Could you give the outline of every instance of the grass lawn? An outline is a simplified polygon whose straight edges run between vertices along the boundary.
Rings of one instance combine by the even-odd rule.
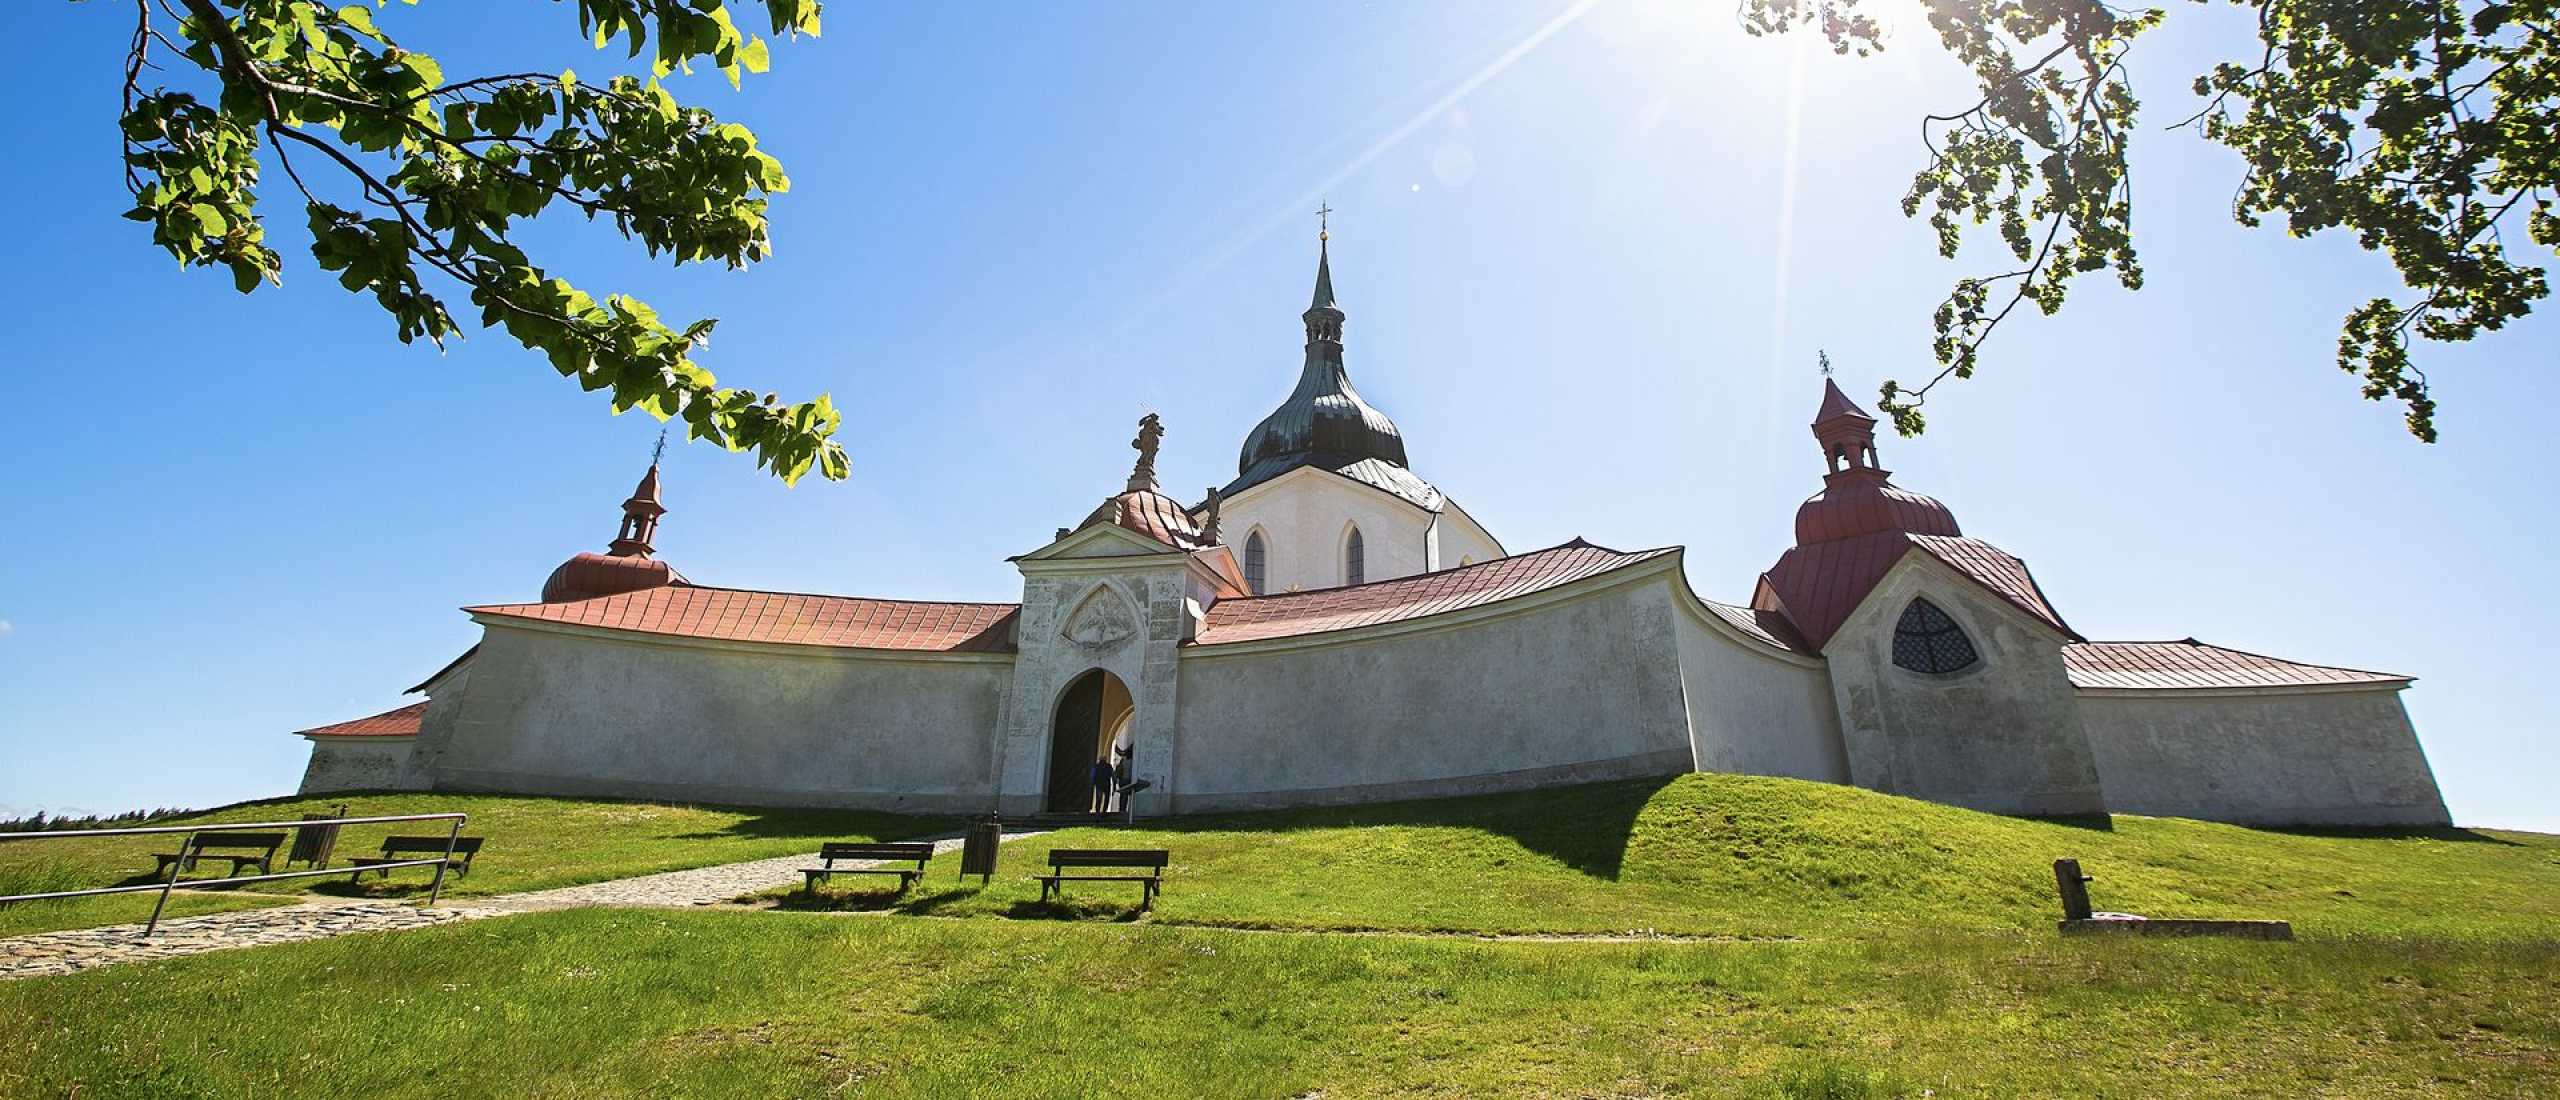
[[[2048,933],[1945,933],[1748,943],[1520,943],[1050,922],[750,913],[579,910],[233,952],[0,984],[0,1095],[38,1097],[1146,1097],[1592,1096],[1873,1097],[2549,1097],[2560,1078],[2560,947],[2547,942],[2378,938],[2293,943],[2062,941]]]
[[[1167,847],[1175,853],[1155,922],[1251,928],[1800,937],[1899,933],[1914,928],[1969,932],[2044,930],[2060,915],[2050,865],[2061,856],[2081,859],[2100,908],[2166,916],[2288,919],[2304,936],[2391,935],[2473,938],[2551,938],[2560,927],[2560,836],[2457,830],[2312,834],[2127,816],[2069,823],[2001,817],[1839,786],[1757,777],[1696,775],[1534,792],[1361,807],[1169,820],[1136,830],[1072,829],[1008,842],[992,886],[956,882],[957,855],[938,859],[917,891],[893,901],[879,882],[848,877],[820,895],[818,906],[957,915],[1121,915],[1136,900],[1136,886],[1078,884],[1063,910],[1035,904],[1049,847]],[[787,891],[771,900],[805,906]]]
[[[908,897],[851,885],[779,904],[866,912],[573,910],[182,958],[0,984],[0,1097],[580,1097],[960,1096],[1309,1097],[1539,1095],[1797,1097],[2553,1097],[2560,1080],[2560,837],[2452,830],[2321,835],[2137,818],[2054,823],[1997,817],[1840,787],[1729,776],[1690,776],[1498,796],[1183,820],[1133,830],[1071,830],[1009,842],[993,885],[957,884],[949,857]],[[402,795],[358,800],[358,813],[462,805],[492,846],[465,891],[495,892],[796,852],[828,837],[916,835],[948,823],[852,814],[774,813],[613,803]],[[2300,942],[2070,940],[2055,936],[2051,859],[2081,858],[2103,907],[2164,915],[2277,917],[2295,921]],[[1134,886],[1082,885],[1067,906],[1039,906],[1032,882],[1050,846],[1171,847],[1175,861],[1155,912],[1134,914]],[[148,852],[99,842],[77,865],[0,867],[0,880],[140,872]],[[229,814],[286,814],[299,804],[264,804]]]
[[[823,840],[898,839],[956,828],[952,821],[857,811],[749,809],[610,801],[432,793],[405,793],[273,800],[240,804],[167,823],[286,820],[347,805],[351,817],[458,811],[469,814],[464,833],[488,839],[468,878],[448,878],[446,894],[464,897],[524,891],[811,851]],[[151,882],[154,852],[175,852],[176,836],[0,841],[0,894]],[[406,869],[350,887],[345,878],[315,878],[263,884],[172,903],[172,912],[200,912],[275,903],[260,897],[316,891],[344,895],[405,897],[424,893],[432,869]],[[0,936],[137,920],[147,916],[152,899],[142,896],[0,906]],[[336,858],[375,854],[386,835],[442,835],[440,821],[347,827],[336,844]],[[202,873],[221,874],[227,863],[206,864]]]

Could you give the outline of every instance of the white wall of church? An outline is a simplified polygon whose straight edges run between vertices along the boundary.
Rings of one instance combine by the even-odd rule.
[[[1443,511],[1434,527],[1436,535],[1436,555],[1429,567],[1434,570],[1490,561],[1505,556],[1504,548],[1479,524],[1453,501],[1443,500]]]
[[[437,789],[659,798],[766,805],[822,805],[932,812],[982,811],[993,805],[995,730],[1012,663],[1010,656],[905,654],[799,646],[749,645],[604,632],[573,632],[515,627],[489,625],[443,743],[421,765]]]
[[[1684,612],[1677,619],[1678,654],[1696,771],[1778,776],[1838,783],[1851,781],[1828,674],[1820,661],[1779,654],[1756,642],[1732,637],[1679,593]]]
[[[1669,595],[1660,583],[1635,583],[1582,590],[1438,617],[1425,629],[1391,626],[1302,638],[1186,649],[1182,654],[1181,743],[1174,763],[1175,811],[1184,812],[1436,796],[1686,772],[1692,762]]]
[[[1380,490],[1320,468],[1301,467],[1222,502],[1221,534],[1241,559],[1249,532],[1262,530],[1268,548],[1266,593],[1338,587],[1345,584],[1344,543],[1355,523],[1363,535],[1366,580],[1372,582],[1426,572],[1432,563],[1426,544],[1435,515]]]
[[[2268,689],[2244,692],[2120,691],[2083,693],[2081,708],[2110,811],[2267,825],[2443,825],[2450,820],[2395,685],[2347,690]]]
[[[2054,815],[2097,813],[2106,808],[2077,698],[2066,677],[2058,633],[1915,549],[1888,573],[1824,647],[1852,781],[1860,787],[1999,813]],[[1891,663],[1895,625],[1913,598],[1925,597],[1960,624],[1982,659],[1970,668],[1942,676],[1912,672]]]
[[[345,791],[413,789],[419,786],[405,774],[416,737],[310,737],[312,752],[297,793],[314,794]]]

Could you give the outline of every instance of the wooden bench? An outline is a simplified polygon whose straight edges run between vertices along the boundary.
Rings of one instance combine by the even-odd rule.
[[[1033,877],[1043,885],[1042,902],[1049,902],[1053,893],[1062,900],[1064,881],[1136,882],[1142,884],[1141,909],[1149,908],[1161,887],[1163,870],[1169,863],[1170,851],[1159,849],[1053,849],[1048,857],[1051,873]],[[1147,869],[1146,874],[1124,874],[1066,873],[1070,869]]]
[[[351,883],[360,881],[363,874],[370,869],[385,879],[393,868],[381,865],[445,856],[450,843],[452,855],[445,863],[460,876],[466,876],[476,853],[483,845],[485,837],[391,836],[382,841],[379,857],[355,857],[348,860],[354,868],[350,878]]]
[[[902,894],[925,874],[925,866],[935,853],[935,844],[928,842],[823,842],[819,855],[825,866],[803,870],[805,893],[813,893],[821,881],[839,873],[895,875],[899,877],[898,892]],[[855,867],[837,867],[839,860],[881,862],[912,862],[914,867],[865,866]]]
[[[242,832],[205,832],[197,834],[192,848],[180,853],[158,854],[154,877],[166,877],[173,864],[185,863],[179,870],[192,870],[197,861],[209,858],[227,860],[230,864],[230,877],[237,877],[244,865],[255,865],[261,874],[271,873],[271,863],[275,853],[287,840],[286,833]]]

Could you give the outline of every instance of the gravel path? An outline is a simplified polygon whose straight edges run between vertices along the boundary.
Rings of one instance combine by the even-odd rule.
[[[597,906],[677,908],[711,905],[801,881],[799,870],[816,862],[810,853],[663,873],[562,888],[449,902],[430,908],[406,902],[316,897],[297,905],[162,920],[156,933],[144,938],[140,923],[35,934],[0,940],[0,980],[69,973],[106,965],[322,938],[351,933],[400,930],[523,912]],[[934,837],[937,854],[959,848],[960,837]],[[1039,834],[1035,832],[1010,832],[1006,841]]]

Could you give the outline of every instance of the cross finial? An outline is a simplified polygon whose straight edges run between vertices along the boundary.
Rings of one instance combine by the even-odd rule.
[[[1318,211],[1320,222],[1320,229],[1319,236],[1320,242],[1329,240],[1329,215],[1331,211],[1328,204],[1320,204]]]
[[[667,436],[667,428],[663,426],[652,452],[652,467],[658,465],[663,454]]]
[[[1833,369],[1827,355],[1827,351],[1818,350],[1818,359],[1820,367],[1820,374],[1827,379],[1833,375]]]

